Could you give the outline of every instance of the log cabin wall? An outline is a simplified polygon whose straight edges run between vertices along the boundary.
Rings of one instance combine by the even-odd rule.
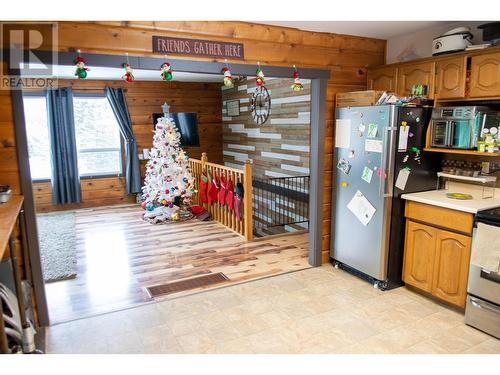
[[[384,65],[386,41],[377,39],[335,34],[302,31],[297,29],[240,22],[191,21],[169,22],[132,21],[128,22],[59,22],[59,51],[74,51],[80,48],[83,53],[124,54],[147,56],[159,56],[152,53],[152,35],[160,35],[242,42],[245,47],[245,56],[244,63],[255,64],[260,61],[262,65],[292,66],[328,69],[332,72],[328,83],[327,94],[325,153],[325,172],[323,221],[323,260],[328,262],[329,254],[333,145],[334,99],[337,92],[357,91],[366,89],[366,67]],[[17,163],[14,143],[0,142],[0,184],[4,180],[9,181],[18,195],[20,193]],[[13,131],[11,97],[2,93],[0,97],[0,117],[2,139],[14,136]],[[5,172],[10,175],[4,178]],[[192,60],[197,58],[187,57]]]
[[[255,80],[251,77],[242,79],[236,82],[233,88],[222,90],[223,115],[223,140],[224,146],[223,153],[225,166],[242,169],[246,159],[250,159],[252,163],[252,175],[257,178],[270,177],[284,177],[309,175],[310,117],[310,80],[303,80],[304,90],[295,92],[290,87],[294,79],[266,78],[266,87],[271,96],[271,109],[269,117],[264,124],[260,125],[253,120],[251,109],[251,97],[256,87]],[[239,101],[240,116],[230,116],[227,112],[227,102]]]

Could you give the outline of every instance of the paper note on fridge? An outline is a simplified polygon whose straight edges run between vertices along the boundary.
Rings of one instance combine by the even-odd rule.
[[[410,174],[410,170],[408,168],[404,168],[399,171],[395,184],[395,186],[401,190],[405,190],[406,185]]]
[[[399,129],[398,149],[398,152],[406,152],[407,150],[408,138],[410,131],[410,127],[408,126],[401,126]]]
[[[358,190],[354,196],[351,200],[347,205],[347,207],[365,227],[368,225],[376,211],[376,210],[361,192]]]
[[[383,144],[381,140],[367,139],[365,141],[365,151],[368,152],[373,152],[382,153],[383,149]]]
[[[336,119],[335,138],[335,148],[350,148],[351,124],[351,119]]]

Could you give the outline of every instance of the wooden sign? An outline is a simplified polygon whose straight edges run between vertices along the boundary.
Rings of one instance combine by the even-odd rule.
[[[225,42],[205,40],[196,39],[176,38],[161,36],[153,36],[153,52],[163,54],[174,54],[187,55],[204,56],[219,57],[244,59],[244,45],[240,43]]]

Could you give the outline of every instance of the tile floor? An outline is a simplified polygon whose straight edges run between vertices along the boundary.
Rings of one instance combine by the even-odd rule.
[[[495,353],[500,354],[500,341],[464,324],[463,314],[447,308],[404,288],[384,292],[373,289],[371,285],[340,270],[326,266],[319,267],[196,294],[90,318],[52,326],[47,331],[47,353]]]

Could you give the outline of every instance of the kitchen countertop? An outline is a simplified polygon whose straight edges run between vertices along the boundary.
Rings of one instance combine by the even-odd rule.
[[[0,259],[2,259],[3,255],[7,248],[9,242],[10,236],[13,230],[17,220],[18,215],[22,207],[23,201],[23,196],[12,196],[8,202],[0,204]]]
[[[451,209],[475,214],[479,211],[493,208],[500,207],[500,193],[498,187],[493,198],[482,199],[482,188],[473,185],[457,183],[447,189],[435,190],[416,193],[403,194],[400,198],[407,200]],[[457,200],[446,197],[446,193],[470,193],[474,198],[470,200]]]

